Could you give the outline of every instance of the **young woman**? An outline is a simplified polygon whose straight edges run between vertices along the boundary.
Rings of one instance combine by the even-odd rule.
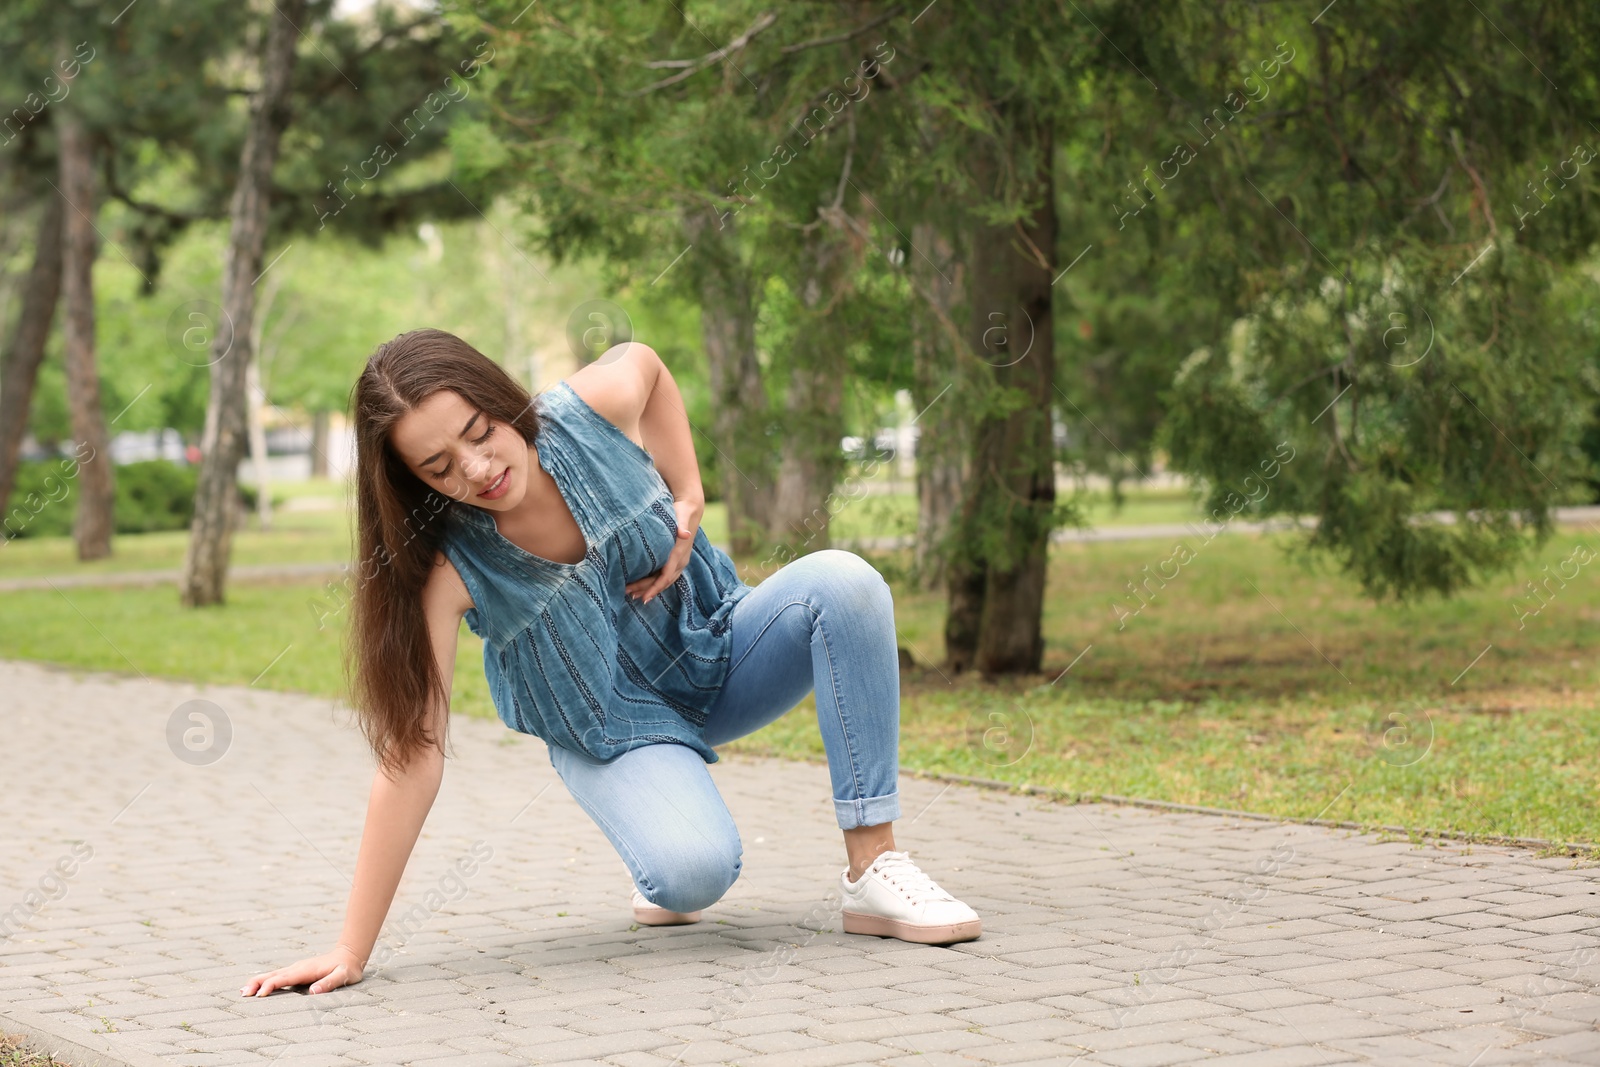
[[[738,832],[707,770],[717,745],[756,731],[796,705],[813,687],[848,866],[839,876],[844,931],[939,945],[977,938],[982,921],[895,848],[891,822],[898,817],[898,659],[891,592],[876,570],[854,553],[826,549],[796,559],[753,588],[738,580],[732,561],[699,530],[705,500],[683,402],[672,375],[648,345],[626,343],[534,398],[492,360],[450,333],[424,329],[400,335],[374,352],[353,390],[360,553],[348,665],[362,729],[378,760],[342,936],[332,951],[250,979],[240,993],[250,997],[305,983],[316,993],[359,981],[440,782],[460,621],[484,639],[484,664],[497,714],[509,727],[545,739],[551,762],[573,797],[610,840],[632,874],[634,918],[647,925],[695,922],[739,877],[742,849]]]

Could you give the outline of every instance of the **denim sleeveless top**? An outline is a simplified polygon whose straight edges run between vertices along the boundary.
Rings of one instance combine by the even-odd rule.
[[[442,549],[462,578],[475,606],[464,614],[470,630],[484,640],[484,667],[497,715],[509,728],[603,761],[639,745],[667,742],[688,745],[713,764],[719,756],[701,737],[707,713],[729,670],[731,609],[752,589],[738,578],[733,561],[697,528],[689,561],[677,580],[645,605],[627,597],[625,585],[660,568],[678,539],[673,497],[647,451],[594,410],[563,380],[535,397],[543,427],[535,442],[539,464],[553,478],[586,541],[587,553],[576,565],[552,561],[523,550],[500,533],[490,511],[452,502]]]

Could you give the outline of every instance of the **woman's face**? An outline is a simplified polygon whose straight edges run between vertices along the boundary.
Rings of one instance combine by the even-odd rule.
[[[513,424],[495,421],[452,390],[440,390],[397,421],[390,432],[391,446],[423,483],[453,499],[493,511],[507,511],[517,506],[526,492],[530,456],[529,447]]]

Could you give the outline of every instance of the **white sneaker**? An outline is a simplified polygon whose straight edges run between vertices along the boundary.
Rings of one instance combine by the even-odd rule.
[[[857,883],[850,882],[848,868],[839,875],[843,902],[843,928],[845,932],[890,937],[916,943],[941,944],[977,939],[981,932],[981,920],[974,910],[941,888],[911,860],[907,852],[890,850],[879,855]]]
[[[642,925],[660,926],[689,924],[701,921],[704,912],[699,910],[688,913],[682,913],[668,910],[652,903],[634,886],[632,893],[632,906],[635,920]]]

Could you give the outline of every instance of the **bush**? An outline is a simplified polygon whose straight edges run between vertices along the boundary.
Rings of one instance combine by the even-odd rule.
[[[115,529],[117,533],[143,533],[187,528],[192,517],[198,472],[197,468],[157,459],[126,464],[115,468]]]
[[[45,461],[28,461],[19,463],[13,492],[0,522],[5,538],[70,535],[75,507],[76,461],[68,456]]]
[[[114,531],[119,535],[189,528],[199,468],[166,460],[147,460],[115,467]],[[0,537],[71,536],[78,486],[73,459],[65,458],[20,463],[15,488],[6,510]],[[254,510],[258,493],[253,486],[239,486],[239,507]]]

